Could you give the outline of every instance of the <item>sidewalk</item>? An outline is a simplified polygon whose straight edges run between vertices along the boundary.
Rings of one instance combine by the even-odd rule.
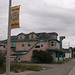
[[[73,68],[68,75],[75,75],[75,67],[73,67]]]

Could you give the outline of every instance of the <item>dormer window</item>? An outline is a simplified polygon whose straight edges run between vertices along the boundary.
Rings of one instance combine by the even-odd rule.
[[[31,38],[34,38],[34,34],[31,34]]]
[[[25,39],[26,37],[27,36],[23,33],[19,33],[21,34],[18,34],[18,39]]]
[[[22,39],[22,35],[20,35],[20,39]]]

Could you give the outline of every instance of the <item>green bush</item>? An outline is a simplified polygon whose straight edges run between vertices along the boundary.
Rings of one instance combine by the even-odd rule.
[[[34,49],[32,56],[32,60],[33,62],[42,63],[52,63],[53,61],[53,59],[50,53],[49,52],[40,50],[41,51],[35,50]]]
[[[4,63],[1,67],[0,65],[0,74],[1,74],[5,73],[6,69],[6,65]]]
[[[0,51],[0,66],[4,66],[3,65],[5,61],[5,56],[1,50]]]

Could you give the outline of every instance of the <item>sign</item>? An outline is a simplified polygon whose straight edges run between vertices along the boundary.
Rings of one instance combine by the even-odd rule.
[[[19,14],[20,6],[14,6],[16,7],[12,7],[11,16],[11,29],[15,28],[19,28],[20,27],[19,24]]]

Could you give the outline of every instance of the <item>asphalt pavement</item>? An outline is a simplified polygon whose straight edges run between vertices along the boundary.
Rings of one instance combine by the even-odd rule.
[[[74,68],[75,64],[75,59],[70,60],[72,61],[66,62],[63,64],[57,64],[59,65],[53,64],[38,64],[38,65],[51,67],[53,68],[45,71],[36,72],[28,74],[26,75],[75,75],[75,66]]]
[[[71,71],[70,71],[68,75],[75,75],[75,65]]]

